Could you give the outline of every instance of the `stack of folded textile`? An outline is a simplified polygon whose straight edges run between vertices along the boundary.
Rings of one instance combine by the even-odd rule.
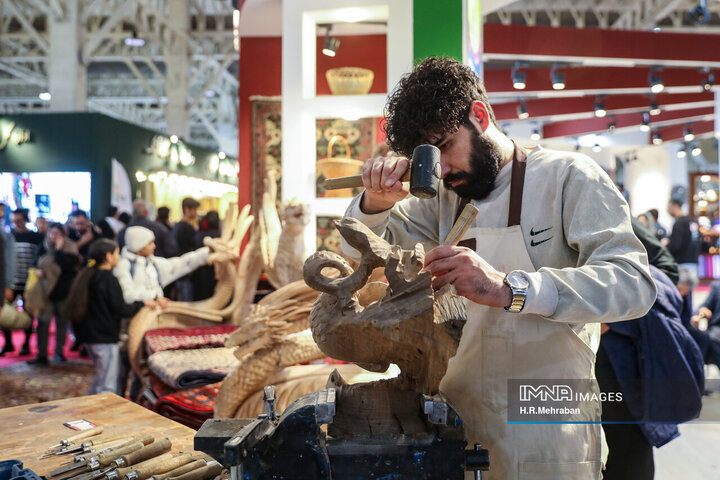
[[[222,380],[238,362],[233,354],[234,348],[223,348],[224,340],[238,327],[231,325],[218,325],[181,328],[161,328],[147,331],[145,335],[145,345],[149,356],[147,363],[150,371],[149,382],[137,402],[162,415],[195,429],[199,428],[205,420],[213,417],[214,400]]]

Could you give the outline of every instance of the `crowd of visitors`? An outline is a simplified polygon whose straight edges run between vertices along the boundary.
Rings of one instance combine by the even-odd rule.
[[[6,206],[0,203],[0,286],[5,302],[32,315],[34,321],[25,331],[24,342],[18,354],[29,355],[31,334],[36,331],[38,354],[27,363],[43,366],[66,361],[65,348],[83,349],[83,354],[91,357],[98,370],[90,393],[112,392],[125,395],[129,370],[126,348],[127,329],[131,317],[143,306],[162,309],[171,300],[190,301],[210,297],[214,281],[212,266],[208,266],[209,249],[203,246],[203,237],[219,237],[219,217],[216,211],[209,211],[202,219],[198,219],[199,202],[189,197],[182,200],[183,219],[172,226],[168,207],[158,207],[157,221],[150,220],[148,204],[141,200],[134,201],[132,217],[111,206],[104,217],[94,224],[83,210],[74,210],[63,223],[40,217],[36,219],[32,231],[28,209],[16,209],[11,214],[11,223],[5,220]],[[2,328],[4,340],[0,356],[16,352],[11,328]],[[48,353],[50,326],[55,321],[55,352]],[[75,341],[72,346],[67,345],[70,335]],[[140,385],[136,382],[132,388],[137,390]],[[167,289],[175,281],[176,288]]]

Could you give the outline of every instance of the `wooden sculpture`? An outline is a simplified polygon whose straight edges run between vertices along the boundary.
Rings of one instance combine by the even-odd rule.
[[[392,362],[402,370],[394,386],[428,394],[437,393],[449,359],[455,355],[465,318],[464,302],[449,289],[434,293],[431,284],[431,273],[421,271],[424,260],[424,248],[418,243],[413,250],[404,250],[387,242],[376,235],[360,222],[350,217],[337,222],[337,228],[348,243],[362,254],[360,263],[354,273],[342,257],[332,252],[316,252],[304,264],[304,278],[308,285],[322,292],[311,313],[311,328],[313,336],[321,350],[332,358],[352,362],[372,371],[384,371]],[[388,284],[366,283],[373,269],[384,266]],[[323,269],[328,267],[339,270],[340,278],[331,278],[323,275]]]

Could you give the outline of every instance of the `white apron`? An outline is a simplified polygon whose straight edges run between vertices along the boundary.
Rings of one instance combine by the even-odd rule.
[[[448,369],[439,387],[463,419],[468,448],[478,442],[490,452],[490,470],[482,475],[485,480],[596,480],[601,478],[603,437],[600,424],[507,424],[507,379],[571,379],[594,378],[595,352],[565,323],[552,322],[537,315],[507,313],[501,308],[493,308],[467,301],[468,317],[456,355],[449,362]],[[517,147],[513,164],[509,226],[505,228],[470,228],[463,239],[475,239],[476,252],[497,270],[507,272],[517,269],[529,272],[535,271],[526,248],[519,222],[526,153]],[[592,414],[596,421],[600,419],[600,404]],[[473,479],[472,473],[468,472],[466,478]]]

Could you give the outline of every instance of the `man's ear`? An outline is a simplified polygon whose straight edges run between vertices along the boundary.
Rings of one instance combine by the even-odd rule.
[[[477,120],[480,125],[483,134],[489,126],[490,122],[490,117],[488,112],[487,107],[483,102],[479,101],[474,101],[471,106],[471,116]]]

